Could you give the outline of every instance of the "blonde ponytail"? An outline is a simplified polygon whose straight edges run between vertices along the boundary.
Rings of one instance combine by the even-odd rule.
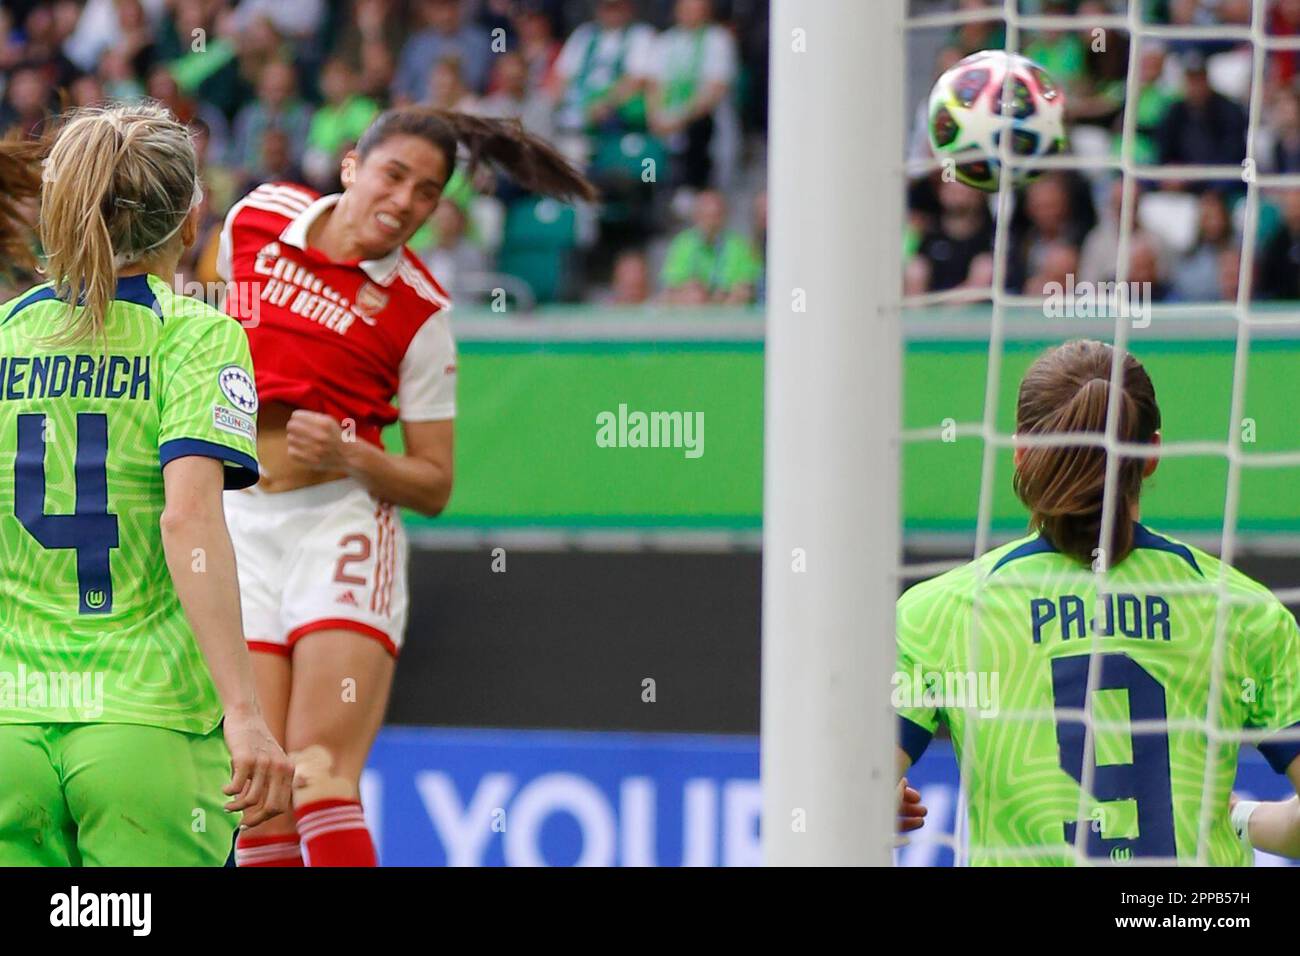
[[[56,295],[69,305],[64,323],[50,338],[51,343],[68,344],[91,338],[104,338],[108,309],[114,297],[118,270],[160,253],[178,234],[190,210],[201,198],[195,153],[187,130],[161,104],[144,104],[74,111],[59,125],[43,168],[39,234],[48,260],[46,271],[53,281]]]

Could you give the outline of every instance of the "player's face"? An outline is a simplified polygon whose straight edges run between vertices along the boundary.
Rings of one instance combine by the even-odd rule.
[[[357,241],[369,258],[381,258],[408,241],[418,228],[427,220],[437,206],[450,172],[448,158],[436,147],[419,136],[399,135],[389,138],[370,151],[363,161],[357,163],[354,154],[349,154],[356,164],[354,177],[348,187],[351,225]]]

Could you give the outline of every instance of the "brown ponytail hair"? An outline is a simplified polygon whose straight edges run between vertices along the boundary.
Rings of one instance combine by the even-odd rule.
[[[1031,512],[1031,526],[1061,551],[1091,564],[1100,539],[1107,453],[1096,446],[1026,446],[1014,479],[1015,492]],[[1017,409],[1017,433],[1022,436],[1062,434],[1073,432],[1105,433],[1114,349],[1099,341],[1073,340],[1043,355],[1035,361],[1021,381]],[[1117,439],[1126,443],[1151,443],[1162,423],[1153,385],[1142,364],[1129,353],[1123,361],[1123,391],[1118,404]],[[1116,482],[1112,565],[1132,551],[1134,530],[1132,511],[1140,493],[1146,459],[1121,457]]]
[[[24,204],[39,195],[41,180],[40,164],[48,148],[44,142],[11,137],[0,141],[0,261],[4,270],[31,269],[36,265],[33,249],[33,223],[27,221],[23,208]]]
[[[577,199],[592,201],[598,196],[595,187],[552,146],[544,140],[527,132],[518,119],[496,119],[421,106],[389,109],[376,118],[357,143],[356,150],[362,162],[371,150],[395,135],[412,135],[425,139],[445,155],[449,172],[455,165],[459,146],[463,144],[468,155],[466,170],[471,174],[482,161],[503,170],[524,189],[566,201]]]
[[[80,109],[65,114],[41,141],[0,145],[0,181],[18,186],[15,196],[30,198],[34,184],[40,194],[39,236],[57,297],[69,304],[64,324],[49,338],[50,344],[69,344],[89,338],[104,338],[106,315],[115,294],[117,274],[123,268],[161,254],[170,244],[179,242],[178,233],[191,208],[201,197],[196,156],[188,131],[162,104],[148,103]],[[7,251],[26,239],[9,205],[0,207],[0,242]]]

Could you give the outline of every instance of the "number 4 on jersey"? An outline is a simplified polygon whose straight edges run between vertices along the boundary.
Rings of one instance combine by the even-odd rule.
[[[110,569],[110,551],[119,546],[118,516],[108,512],[106,460],[108,440],[107,415],[102,413],[77,413],[77,440],[75,458],[75,511],[71,514],[51,514],[46,512],[45,427],[46,415],[38,413],[18,414],[17,452],[14,469],[14,513],[25,529],[46,549],[75,549],[76,555],[80,614],[106,614],[112,611],[113,596]]]

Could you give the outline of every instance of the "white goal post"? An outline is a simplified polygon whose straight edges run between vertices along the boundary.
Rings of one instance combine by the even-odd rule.
[[[766,372],[761,754],[763,853],[767,865],[886,865],[891,861],[895,782],[895,717],[888,692],[895,664],[894,609],[898,591],[902,269],[904,128],[904,0],[772,0],[769,143],[770,210]]]

